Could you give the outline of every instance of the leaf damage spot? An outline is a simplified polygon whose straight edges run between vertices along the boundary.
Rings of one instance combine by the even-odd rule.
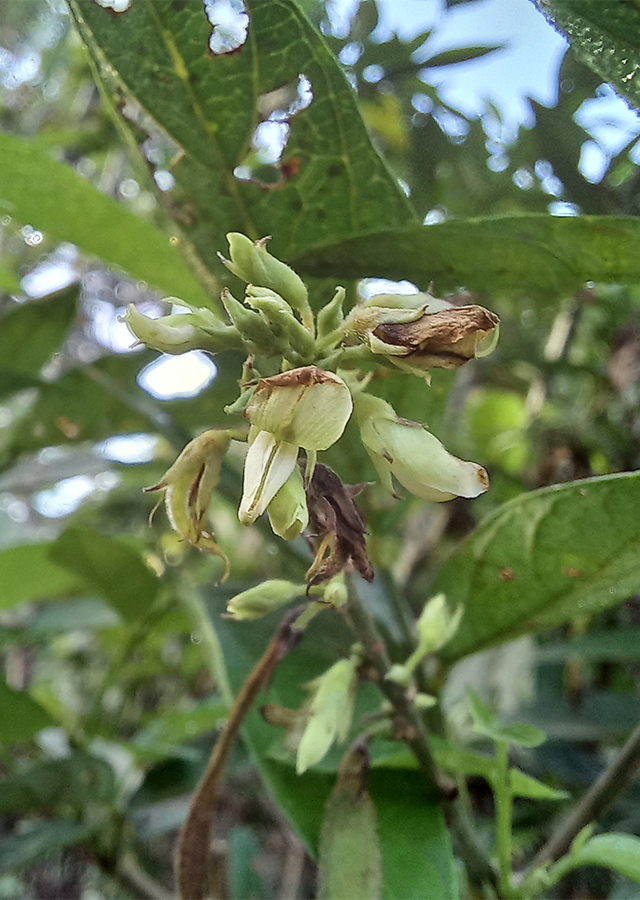
[[[294,156],[283,163],[283,157],[290,135],[290,120],[309,107],[313,99],[312,85],[306,75],[299,74],[297,79],[260,96],[256,105],[260,121],[253,135],[249,153],[234,170],[234,175],[239,181],[256,183],[266,191],[280,188],[299,172],[301,162],[300,157]]]
[[[581,577],[582,573],[581,571],[575,568],[567,566],[562,569],[562,573],[566,576],[572,578],[577,578]]]
[[[515,573],[513,569],[509,567],[503,567],[498,570],[498,576],[501,580],[505,582],[509,582],[513,581],[515,577]]]
[[[249,16],[243,0],[203,0],[205,14],[212,27],[212,31],[208,41],[209,51],[214,55],[229,55],[239,52],[246,42],[249,23]]]

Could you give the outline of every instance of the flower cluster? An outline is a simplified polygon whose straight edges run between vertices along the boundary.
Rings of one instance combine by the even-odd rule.
[[[455,368],[492,351],[498,337],[498,317],[477,305],[457,306],[424,293],[407,296],[379,295],[356,305],[346,317],[343,312],[344,291],[341,287],[314,318],[305,284],[293,270],[268,252],[266,238],[255,243],[242,234],[229,234],[230,259],[222,261],[233,274],[247,283],[243,303],[225,287],[220,298],[229,321],[210,309],[194,308],[173,298],[169,299],[187,311],[151,320],[131,305],[124,318],[137,341],[169,354],[196,348],[215,353],[227,349],[243,350],[247,355],[238,399],[227,411],[244,415],[245,427],[206,432],[189,443],[159,483],[148,490],[163,490],[170,523],[185,541],[215,554],[222,555],[208,521],[208,507],[220,477],[221,466],[232,440],[247,441],[242,497],[238,513],[241,524],[250,525],[266,511],[274,532],[289,541],[309,528],[318,545],[307,583],[329,582],[347,568],[354,567],[365,577],[374,577],[366,553],[364,520],[353,499],[362,486],[344,486],[327,466],[317,466],[317,454],[339,441],[352,414],[363,444],[377,470],[383,487],[395,494],[394,480],[418,498],[441,503],[457,496],[475,497],[489,488],[488,475],[480,465],[453,457],[425,425],[398,417],[392,405],[366,391],[377,370],[398,367],[428,381],[428,368]],[[290,591],[274,589],[274,600]]]

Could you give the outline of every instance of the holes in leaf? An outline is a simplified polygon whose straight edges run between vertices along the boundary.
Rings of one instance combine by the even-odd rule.
[[[132,0],[94,0],[98,5],[115,13],[122,13],[128,10],[131,6]]]
[[[254,132],[250,151],[233,172],[238,181],[249,181],[259,185],[267,191],[283,186],[299,169],[299,157],[294,157],[286,162],[282,161],[290,133],[290,120],[296,115],[309,107],[314,97],[310,81],[304,74],[300,74],[296,81],[284,85],[259,97],[257,103],[257,110],[261,120]]]
[[[249,17],[243,0],[203,0],[206,15],[213,28],[209,40],[209,49],[212,54],[217,55],[231,54],[240,51],[246,41],[249,23]]]

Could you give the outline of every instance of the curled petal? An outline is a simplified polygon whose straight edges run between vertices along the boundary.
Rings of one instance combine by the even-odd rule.
[[[243,494],[238,514],[241,522],[246,525],[252,524],[266,509],[269,504],[288,479],[295,467],[299,449],[296,445],[276,440],[275,436],[267,431],[260,431],[250,445],[245,462]]]

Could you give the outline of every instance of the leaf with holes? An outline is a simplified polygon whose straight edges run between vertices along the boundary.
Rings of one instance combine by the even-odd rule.
[[[256,238],[273,233],[273,253],[284,258],[296,257],[309,248],[386,227],[395,227],[414,219],[407,198],[371,144],[351,88],[325,41],[293,0],[247,0],[250,19],[245,43],[241,45],[242,20],[238,22],[235,52],[211,52],[223,50],[220,27],[215,27],[217,4],[191,0],[169,3],[138,0],[117,17],[91,0],[72,0],[71,8],[80,31],[112,92],[123,86],[174,143],[175,154],[171,169],[177,186],[161,196],[208,268],[221,272],[215,251],[225,249],[224,233],[239,230]],[[278,162],[269,162],[264,143],[267,138],[284,149]]]
[[[577,289],[587,281],[615,283],[640,281],[640,220],[633,218],[599,216],[557,217],[549,215],[528,214],[516,216],[479,218],[446,222],[430,226],[409,226],[341,241],[302,254],[292,262],[300,273],[341,278],[380,277],[411,280],[426,289],[432,281],[437,294],[463,287],[476,291],[499,290],[532,294],[547,303],[554,302],[559,294]]]
[[[567,36],[576,55],[607,82],[613,83],[617,90],[638,109],[640,108],[640,6],[636,3],[622,3],[618,0],[536,0],[536,4],[542,13]]]
[[[637,512],[640,501],[640,474],[630,473],[578,481],[531,492],[508,502],[485,519],[441,568],[431,591],[445,594],[451,607],[465,606],[459,631],[441,653],[449,662],[526,633],[546,629],[581,615],[593,614],[623,601],[640,590],[640,522]]]

